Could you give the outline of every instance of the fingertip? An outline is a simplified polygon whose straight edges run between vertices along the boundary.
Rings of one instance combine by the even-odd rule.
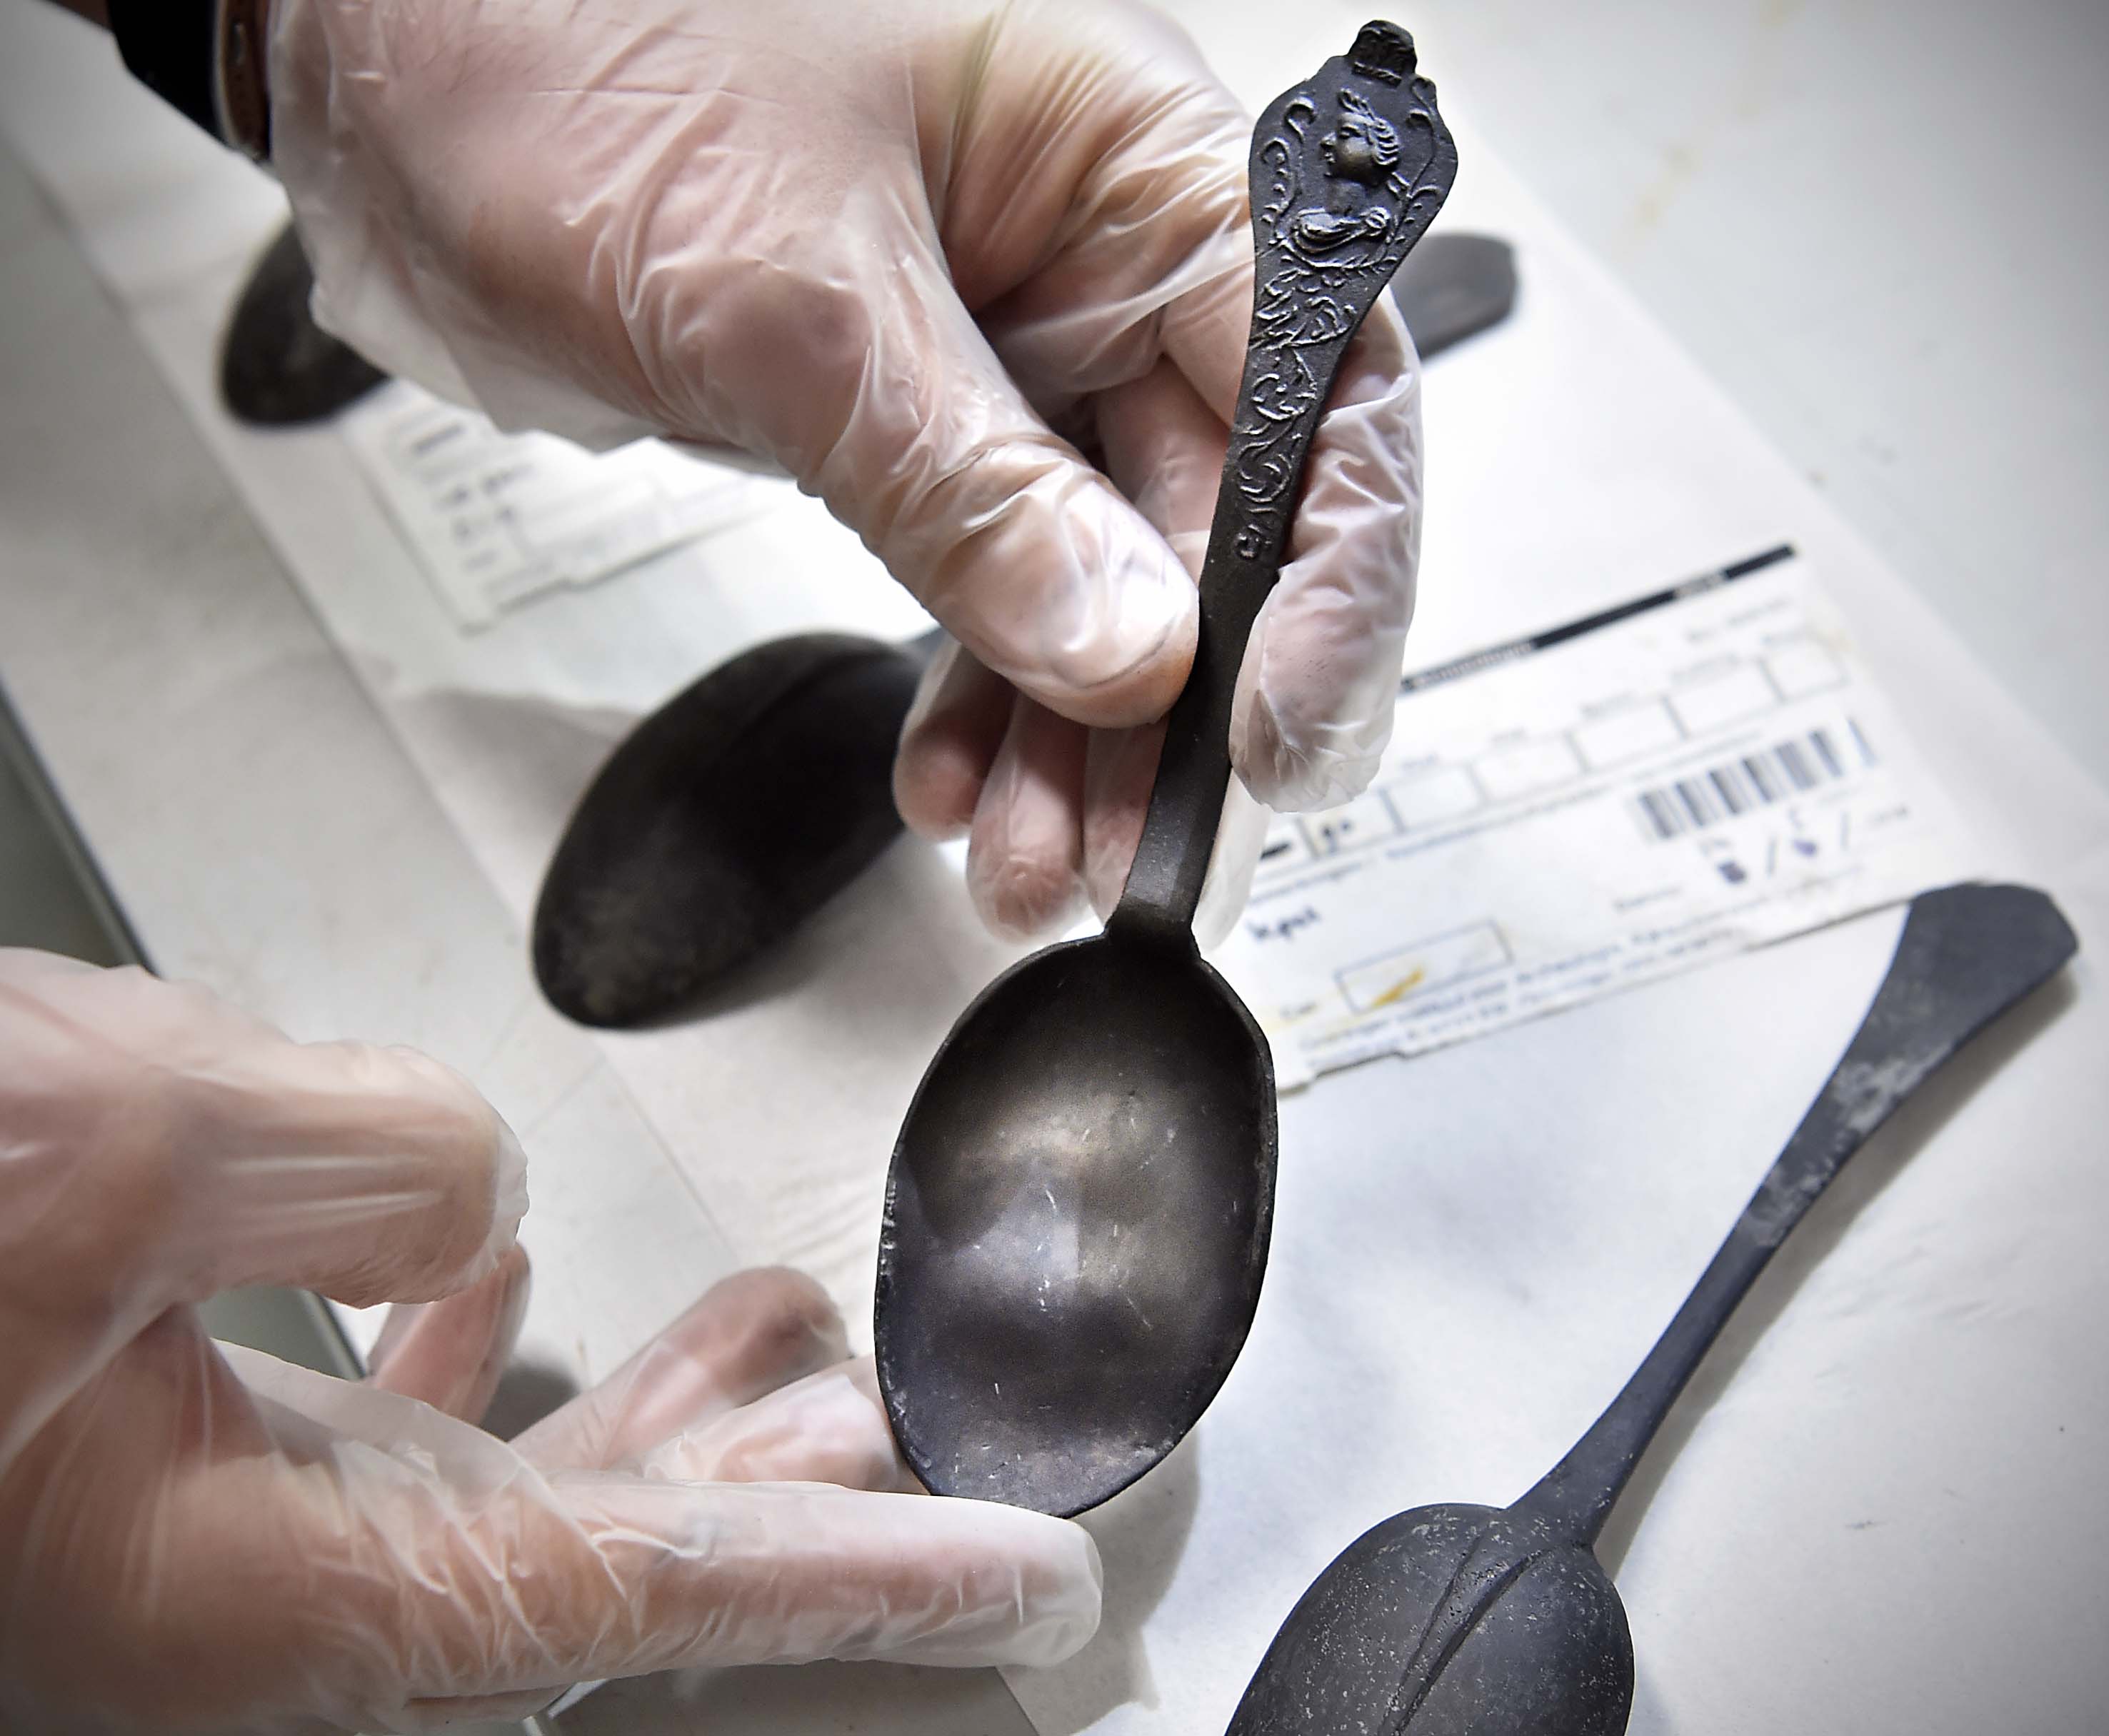
[[[1255,800],[1280,813],[1319,812],[1350,800],[1366,790],[1375,774],[1391,734],[1392,715],[1389,706],[1324,715],[1306,711],[1285,719],[1264,692],[1256,692],[1233,713],[1231,760],[1242,785]]]
[[[201,1125],[211,1129],[216,1162],[190,1188],[183,1206],[218,1232],[208,1282],[221,1288],[246,1283],[296,1283],[355,1307],[450,1296],[488,1276],[514,1241],[527,1206],[526,1158],[520,1143],[493,1107],[455,1070],[414,1049],[350,1041],[299,1045],[276,1039],[220,1062],[210,1091],[194,1093]]]
[[[480,1215],[472,1206],[462,1214],[465,1223],[481,1229],[476,1245],[439,1291],[449,1294],[481,1282],[496,1269],[507,1251],[516,1246],[518,1229],[529,1206],[526,1153],[513,1130],[467,1080],[454,1069],[417,1050],[395,1045],[385,1052],[389,1058],[434,1088],[431,1104],[441,1111],[431,1127],[434,1143],[454,1148],[451,1160],[435,1166],[428,1173],[436,1182],[450,1179],[467,1193],[481,1182],[484,1196]]]
[[[503,1266],[511,1256],[518,1252],[517,1232],[528,1209],[527,1161],[524,1149],[508,1125],[493,1110],[489,1112],[495,1130],[492,1162],[492,1198],[489,1229],[470,1270],[480,1275]],[[524,1277],[525,1254],[518,1264]]]
[[[1073,1522],[996,1504],[809,1483],[699,1484],[659,1477],[551,1480],[569,1523],[594,1551],[589,1567],[605,1567],[629,1619],[618,1631],[590,1620],[602,1612],[592,1587],[558,1647],[574,1675],[603,1675],[700,1663],[789,1662],[828,1657],[959,1666],[1013,1664],[1045,1667],[1075,1655],[1097,1630],[1103,1609],[1103,1571],[1094,1542]]]
[[[1091,726],[1121,727],[1162,714],[1176,695],[1191,659],[1197,615],[1193,582],[1165,541],[1073,445],[1049,428],[975,331],[970,350],[933,375],[913,441],[898,444],[901,427],[892,422],[832,443],[844,458],[840,480],[823,480],[820,489],[901,580],[978,661],[1058,714]],[[855,491],[846,486],[857,457],[873,471]]]
[[[970,851],[969,883],[972,902],[984,926],[998,938],[1018,944],[1027,944],[1065,930],[1080,914],[1085,901],[1079,878],[1072,868],[1021,854],[976,856]]]
[[[984,927],[1000,939],[1024,945],[1059,931],[1077,920],[1086,900],[1075,833],[1081,818],[1073,811],[1037,813],[1032,795],[1014,795],[1005,799],[984,800],[970,837],[966,877],[970,900]],[[991,791],[1002,787],[991,778]]]
[[[515,1242],[500,1258],[496,1272],[485,1282],[496,1287],[502,1299],[500,1317],[511,1319],[517,1328],[517,1316],[523,1314],[533,1288],[533,1265],[526,1246]]]
[[[743,1365],[775,1372],[820,1360],[838,1361],[848,1356],[847,1328],[840,1311],[824,1287],[811,1276],[793,1268],[779,1265],[745,1269],[718,1281],[669,1332],[669,1337],[679,1338],[684,1323],[691,1323],[713,1341],[724,1337],[725,1323],[738,1322]]]
[[[1402,320],[1384,308],[1358,334],[1315,441],[1285,566],[1249,639],[1234,700],[1230,744],[1233,764],[1253,796],[1277,810],[1308,810],[1336,805],[1359,793],[1375,775],[1390,735],[1406,639],[1414,609],[1421,516],[1418,371]]]
[[[1088,735],[1081,727],[1022,698],[982,789],[971,831],[966,876],[970,898],[986,927],[1004,939],[1025,942],[1067,926],[1082,909],[1083,782]]]
[[[513,1444],[523,1457],[544,1468],[599,1469],[637,1462],[685,1432],[701,1430],[725,1414],[847,1357],[847,1328],[833,1301],[815,1279],[788,1267],[743,1269],[720,1280],[612,1373],[523,1432]]]
[[[1232,765],[1255,798],[1278,811],[1307,811],[1337,805],[1360,793],[1373,777],[1390,737],[1411,606],[1411,553],[1388,547],[1389,532],[1352,505],[1334,522],[1312,534],[1312,546],[1291,563],[1263,606],[1245,649],[1233,699],[1229,743]]]
[[[493,1271],[462,1292],[432,1303],[399,1305],[391,1310],[368,1360],[370,1383],[377,1388],[414,1398],[465,1421],[476,1422],[488,1408],[518,1334],[531,1291],[531,1270],[526,1251],[517,1244],[504,1251]]]
[[[698,1429],[684,1430],[644,1456],[639,1467],[642,1474],[693,1482],[815,1482],[882,1492],[921,1492],[901,1458],[878,1391],[870,1358],[818,1370]]]
[[[1103,483],[1094,487],[1112,521],[1102,538],[1105,622],[1065,652],[1045,689],[1027,688],[1057,714],[1091,728],[1119,728],[1138,726],[1165,715],[1178,697],[1190,673],[1199,634],[1199,597],[1193,577],[1177,552],[1157,530]]]
[[[982,1605],[966,1604],[955,1626],[894,1653],[904,1662],[1053,1667],[1077,1655],[1096,1634],[1103,1616],[1104,1568],[1092,1534],[1074,1522],[995,1504],[939,1498],[935,1510],[967,1546],[990,1554],[1008,1569],[993,1579],[977,1574]]]
[[[1090,903],[1102,920],[1109,917],[1124,891],[1144,827],[1164,733],[1162,723],[1129,731],[1095,733],[1091,742],[1086,780],[1084,874]]]
[[[929,843],[952,842],[967,833],[986,773],[986,764],[958,751],[955,744],[910,743],[904,740],[893,766],[892,788],[896,807],[906,829]]]
[[[991,526],[964,545],[971,554],[928,603],[982,661],[1056,715],[1090,727],[1124,728],[1163,715],[1179,694],[1190,669],[1198,630],[1198,598],[1193,579],[1167,541],[1096,472],[1074,459],[1022,489],[998,525]]]
[[[892,774],[896,806],[908,828],[931,841],[946,841],[967,833],[989,770],[1009,722],[1014,697],[1010,687],[955,642],[946,642],[924,673],[900,737]]]

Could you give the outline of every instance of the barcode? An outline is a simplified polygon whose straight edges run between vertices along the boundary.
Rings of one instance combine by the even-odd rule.
[[[1760,807],[1774,805],[1846,776],[1845,759],[1830,731],[1819,728],[1795,738],[1761,749],[1642,791],[1635,800],[1635,807],[1646,830],[1657,840],[1668,840],[1709,827]]]

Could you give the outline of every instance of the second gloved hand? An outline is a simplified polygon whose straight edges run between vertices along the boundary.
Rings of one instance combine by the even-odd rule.
[[[0,949],[0,1729],[404,1729],[533,1709],[576,1681],[693,1664],[875,1656],[939,1664],[1058,1662],[1088,1639],[1100,1612],[1097,1557],[1082,1528],[1018,1510],[922,1495],[900,1463],[867,1365],[847,1363],[841,1321],[816,1285],[788,1271],[729,1278],[614,1376],[508,1445],[475,1427],[525,1302],[526,1264],[512,1237],[525,1202],[520,1150],[496,1116],[457,1075],[409,1051],[293,1043],[201,990],[34,953]],[[192,1305],[222,1288],[259,1282],[306,1284],[353,1303],[423,1299],[384,1332],[372,1382],[344,1382],[210,1341]]]
[[[1250,124],[1175,27],[1126,0],[928,0],[905,8],[872,0],[634,0],[601,7],[561,0],[277,0],[271,66],[274,155],[318,274],[319,317],[380,364],[485,407],[506,426],[540,426],[603,444],[650,431],[745,449],[782,466],[851,526],[954,635],[903,736],[896,789],[905,818],[926,835],[970,834],[969,881],[987,921],[1021,936],[1067,921],[1085,893],[1109,909],[1132,858],[1165,712],[1191,661],[1197,570],[1242,366],[1253,277],[1245,173]],[[1318,441],[1284,578],[1257,625],[1236,697],[1231,755],[1253,795],[1277,807],[1326,805],[1366,783],[1387,737],[1413,590],[1419,502],[1417,377],[1402,322],[1384,305],[1348,358]],[[1217,911],[1240,901],[1258,836],[1248,816],[1236,850],[1219,852]]]

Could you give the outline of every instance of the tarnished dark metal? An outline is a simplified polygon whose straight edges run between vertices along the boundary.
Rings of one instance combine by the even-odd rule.
[[[1619,1493],[1669,1408],[1773,1251],[1854,1153],[1925,1078],[1992,1021],[2056,973],[2077,949],[2074,933],[2044,894],[2016,886],[1959,886],[1923,895],[1913,904],[1893,961],[1857,1035],[1689,1298],[1617,1399],[1553,1471],[1507,1510],[1453,1503],[1414,1508],[1378,1524],[1337,1557],[1291,1612],[1258,1670],[1230,1726],[1231,1736],[1297,1736],[1350,1730],[1365,1736],[1616,1736],[1626,1729],[1634,1675],[1633,1648],[1623,1603],[1592,1549]]]
[[[1230,702],[1249,628],[1277,575],[1307,453],[1340,359],[1356,330],[1447,193],[1456,154],[1405,32],[1375,23],[1312,79],[1271,104],[1255,130],[1252,157],[1257,284],[1249,354],[1202,576],[1200,631],[1193,674],[1172,711],[1141,844],[1122,898],[1102,936],[1042,951],[999,978],[966,1012],[927,1071],[897,1141],[889,1183],[875,1303],[878,1368],[892,1423],[907,1461],[933,1490],[1072,1514],[1106,1499],[1164,1457],[1198,1419],[1235,1363],[1256,1310],[1271,1223],[1277,1134],[1269,1050],[1246,1009],[1194,949],[1190,927],[1227,783]]]
[[[259,260],[232,316],[221,346],[220,386],[226,408],[240,421],[260,426],[292,426],[319,421],[342,409],[388,377],[354,350],[315,325],[309,309],[314,276],[296,232],[289,223]]]
[[[1513,309],[1519,293],[1514,251],[1506,241],[1482,234],[1443,232],[1430,234],[1413,250],[1393,281],[1392,297],[1404,317],[1420,358],[1425,362],[1506,319]]]
[[[704,995],[805,920],[866,868],[901,831],[890,783],[893,748],[931,647],[924,640],[901,648],[856,636],[815,633],[767,643],[711,670],[639,725],[603,765],[569,822],[539,894],[531,940],[535,976],[553,1006],[583,1024],[620,1027],[667,1017]]]

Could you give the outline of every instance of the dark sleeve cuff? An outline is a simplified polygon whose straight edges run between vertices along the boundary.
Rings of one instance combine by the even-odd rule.
[[[217,110],[217,9],[215,0],[107,0],[110,21],[124,64],[133,75],[215,138],[226,143]]]

